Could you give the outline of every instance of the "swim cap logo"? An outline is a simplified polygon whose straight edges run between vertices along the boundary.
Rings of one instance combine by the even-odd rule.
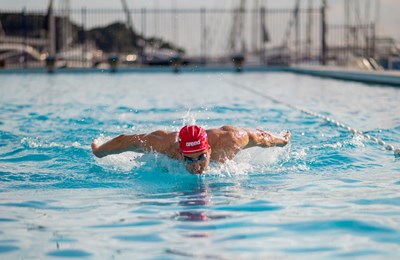
[[[186,147],[190,147],[198,145],[202,144],[201,143],[199,139],[198,141],[190,142],[186,142]]]

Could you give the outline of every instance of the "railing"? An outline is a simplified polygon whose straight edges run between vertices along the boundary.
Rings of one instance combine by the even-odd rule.
[[[376,53],[373,45],[375,34],[373,26],[359,26],[354,30],[367,32],[368,37],[360,40],[358,45],[352,45],[344,36],[350,29],[338,26],[326,26],[325,38],[323,32],[323,9],[258,9],[131,9],[128,13],[121,10],[82,9],[78,10],[54,10],[53,14],[55,23],[55,39],[50,39],[48,14],[44,11],[40,12],[24,11],[20,12],[0,10],[0,19],[3,29],[3,36],[0,29],[0,46],[10,42],[23,44],[37,50],[41,54],[41,60],[37,60],[26,52],[15,57],[0,61],[0,67],[22,67],[45,66],[45,57],[49,54],[52,44],[56,51],[55,66],[62,67],[94,67],[109,66],[116,63],[120,66],[170,65],[178,60],[185,65],[201,66],[214,65],[231,65],[233,56],[242,55],[246,65],[276,65],[283,66],[302,63],[348,63],[350,57],[358,56],[368,58],[375,57]]]

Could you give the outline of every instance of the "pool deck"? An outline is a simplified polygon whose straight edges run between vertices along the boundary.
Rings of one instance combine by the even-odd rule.
[[[392,86],[400,87],[400,71],[369,71],[343,67],[308,65],[281,67],[253,66],[248,65],[242,68],[239,72],[288,72],[314,76],[332,78],[342,80],[361,82],[369,84],[389,85]],[[114,72],[121,73],[172,73],[176,72],[185,73],[227,73],[238,72],[238,70],[232,66],[184,66],[176,69],[172,67],[166,66],[164,67],[145,67],[117,68]],[[109,73],[114,71],[108,68],[88,68],[84,69],[76,68],[59,68],[54,70],[53,74],[64,73]],[[46,73],[48,72],[46,68],[37,68],[33,69],[0,69],[0,74],[4,74],[15,73],[19,74],[34,73]]]
[[[396,86],[400,87],[400,71],[369,71],[363,70],[344,67],[324,66],[293,66],[286,69],[286,71],[290,71],[296,73],[311,75],[315,76],[333,78],[343,80],[347,80],[367,83],[370,84],[380,84]]]

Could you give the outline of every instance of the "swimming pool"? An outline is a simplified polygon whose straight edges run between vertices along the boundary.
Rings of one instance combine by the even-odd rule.
[[[1,74],[0,99],[0,259],[56,257],[107,259],[176,259],[199,258],[234,259],[358,257],[396,258],[400,256],[400,161],[390,152],[360,135],[356,135],[314,116],[303,113],[295,108],[308,109],[340,121],[396,147],[400,146],[400,116],[398,112],[400,89],[318,78],[287,73],[245,73],[153,74],[106,73],[102,74]],[[118,134],[146,132],[158,129],[177,130],[184,124],[194,122],[207,128],[230,124],[251,128],[261,128],[279,133],[289,128],[293,134],[291,144],[284,148],[243,150],[234,160],[221,165],[214,164],[205,176],[194,176],[187,173],[182,165],[161,155],[128,153],[97,159],[91,154],[90,143],[95,137],[103,141]],[[277,100],[272,100],[245,89],[253,89]]]

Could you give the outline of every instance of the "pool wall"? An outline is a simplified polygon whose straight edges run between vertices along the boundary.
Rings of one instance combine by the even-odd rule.
[[[230,66],[185,66],[177,68],[161,66],[156,66],[154,67],[118,68],[115,71],[108,68],[92,68],[88,69],[74,68],[69,68],[55,69],[52,73],[128,73],[221,73],[244,72],[289,72],[314,76],[332,78],[342,80],[362,82],[369,84],[380,84],[400,87],[400,71],[367,71],[351,69],[344,67],[314,66],[296,66],[288,67],[246,66],[242,68],[237,68]],[[45,68],[38,68],[34,69],[4,69],[0,70],[0,74],[41,73],[46,73],[49,71]]]
[[[370,84],[380,84],[396,86],[400,86],[400,72],[396,71],[369,71],[357,70],[343,67],[315,66],[300,66],[298,67],[291,67],[287,70],[296,73],[311,75],[316,76],[333,78],[342,80],[346,80],[362,82]]]

